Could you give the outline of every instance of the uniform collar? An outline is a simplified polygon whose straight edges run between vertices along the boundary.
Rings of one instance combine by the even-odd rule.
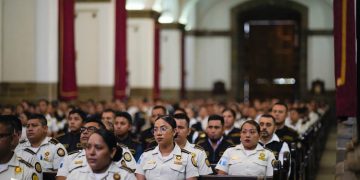
[[[174,149],[172,151],[169,155],[169,156],[180,155],[181,155],[181,148],[175,143]],[[159,148],[159,144],[158,146],[156,146],[154,150],[152,152],[153,155],[158,154],[160,154]]]
[[[253,150],[257,151],[261,151],[265,149],[259,144],[257,144],[256,148]],[[242,145],[244,144],[240,144],[236,146],[235,145],[235,149],[241,150],[245,150],[244,146]]]
[[[271,139],[269,139],[271,140],[266,143],[264,143],[264,142],[260,140],[261,143],[265,145],[269,144],[273,142],[280,142],[280,140],[278,136],[274,133],[273,134]]]

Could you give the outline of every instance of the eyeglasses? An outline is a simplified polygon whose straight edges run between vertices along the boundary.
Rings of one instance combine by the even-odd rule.
[[[90,127],[81,127],[80,129],[80,133],[82,133],[86,131],[86,130],[90,133],[92,133],[96,131],[97,130],[99,129],[93,126],[88,126]]]
[[[171,129],[171,128],[164,126],[162,126],[158,128],[157,127],[153,128],[152,133],[154,134],[158,132],[161,134],[163,134],[167,131]]]
[[[12,133],[2,133],[4,134],[0,134],[0,139],[3,139],[12,135]]]

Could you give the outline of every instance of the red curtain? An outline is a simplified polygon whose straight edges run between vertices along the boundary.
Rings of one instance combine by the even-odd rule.
[[[64,100],[71,100],[76,99],[78,94],[77,89],[76,78],[75,55],[75,51],[74,28],[74,8],[75,4],[74,0],[59,0],[59,99]]]
[[[334,42],[335,64],[336,97],[336,112],[337,116],[342,116],[355,117],[357,109],[357,83],[356,76],[357,78],[356,68],[355,41],[356,37],[355,30],[355,17],[354,10],[355,12],[354,0],[333,0],[334,16]]]
[[[160,98],[160,38],[160,24],[157,22],[155,22],[155,26],[154,45],[154,76],[153,95],[153,99],[157,99]]]
[[[126,0],[116,0],[115,9],[115,16],[116,14],[115,21],[116,26],[115,33],[115,72],[114,95],[114,99],[120,99],[122,100],[126,98],[127,78],[127,57],[126,40],[127,22],[126,20],[127,16],[126,7],[125,9],[126,4]]]
[[[181,81],[180,94],[180,98],[184,98],[186,97],[185,80],[186,76],[185,65],[185,37],[184,33],[185,34],[183,30],[181,32],[181,43],[180,41],[181,45]]]

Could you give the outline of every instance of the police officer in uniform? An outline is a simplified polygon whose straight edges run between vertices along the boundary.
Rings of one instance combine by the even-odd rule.
[[[274,104],[271,111],[271,115],[275,118],[277,129],[275,133],[281,140],[286,142],[289,144],[298,140],[299,136],[299,135],[296,131],[291,128],[290,128],[285,125],[285,121],[288,113],[288,109],[286,104],[279,102]]]
[[[143,149],[146,150],[150,148],[154,147],[157,145],[155,140],[154,135],[152,131],[154,126],[155,120],[160,116],[166,115],[167,113],[167,111],[165,107],[163,106],[157,105],[159,106],[154,106],[151,112],[151,115],[149,119],[151,124],[151,127],[141,132],[140,141],[143,146]]]
[[[236,119],[236,112],[233,110],[228,108],[223,110],[222,114],[224,118],[224,124],[225,130],[224,132],[227,138],[231,140],[234,144],[240,144],[240,129],[235,127],[234,128],[234,124]]]
[[[17,133],[18,133],[13,122],[11,121],[13,117],[8,117],[0,116],[0,155],[1,153],[0,160],[0,179],[14,179],[35,180],[42,179],[41,166],[35,166],[18,156],[13,150],[14,145],[18,143],[19,138]]]
[[[16,147],[15,152],[18,152],[22,150],[29,149],[33,151],[36,155],[40,162],[42,169],[43,167],[43,172],[56,172],[60,167],[60,165],[67,153],[65,147],[55,139],[46,136],[48,129],[47,125],[47,121],[44,116],[39,114],[35,114],[30,117],[27,123],[27,128],[26,132],[28,139],[27,141],[20,142],[20,144]]]
[[[64,146],[68,152],[69,152],[73,151],[77,149],[82,149],[82,147],[80,141],[80,127],[82,126],[84,119],[85,121],[86,116],[85,112],[79,109],[74,109],[69,112],[68,121],[68,129],[70,130],[63,135],[58,137],[57,140],[64,145]]]
[[[63,180],[74,170],[86,166],[87,162],[85,155],[85,150],[83,149],[81,150],[76,150],[72,152],[71,153],[70,151],[68,156],[64,158],[64,162],[62,163],[61,167],[58,171],[56,176],[57,180]],[[100,129],[106,129],[105,125],[99,120],[95,119],[87,119],[84,124],[81,128],[81,136],[80,141],[83,145],[84,146],[86,145],[90,136],[96,131]],[[123,149],[120,148],[119,151],[121,150],[123,154],[121,160],[120,160],[115,163],[119,166],[127,167],[133,171],[135,171],[136,165],[136,163],[130,152],[127,147],[123,147]]]
[[[196,179],[197,176],[199,176],[198,171],[195,167],[191,161],[191,152],[182,149],[173,141],[176,136],[176,121],[172,117],[168,116],[161,116],[155,121],[154,128],[154,134],[156,141],[158,144],[157,146],[149,150],[144,152],[138,161],[137,166],[136,173],[137,180],[181,180],[185,179],[189,180]]]
[[[118,166],[115,162],[121,160],[121,150],[116,144],[116,139],[113,133],[107,130],[103,129],[99,129],[94,132],[90,137],[88,141],[85,149],[87,162],[86,166],[72,170],[67,177],[68,180],[86,180],[90,179],[117,180],[136,180],[135,176],[131,170],[126,166]]]
[[[284,152],[291,152],[287,143],[282,141],[278,138],[276,134],[274,134],[275,130],[276,130],[275,121],[274,117],[268,114],[265,114],[260,117],[259,121],[260,129],[260,144],[265,147],[271,150],[275,156],[276,159],[281,161],[283,164],[283,158]]]
[[[189,127],[189,121],[190,121],[187,115],[185,114],[175,114],[174,117],[176,121],[177,127],[177,138],[176,136],[175,141],[179,146],[179,147],[188,151],[191,152],[191,161],[196,168],[198,169],[199,173],[199,175],[206,175],[213,174],[210,164],[205,152],[201,146],[189,143],[189,142],[186,138],[189,133],[190,128]]]
[[[249,176],[273,176],[273,170],[272,163],[275,158],[272,152],[268,150],[263,148],[259,143],[258,145],[260,128],[258,124],[254,120],[250,120],[243,123],[241,130],[241,144],[231,148],[227,149],[216,166],[218,174],[228,175]]]
[[[206,129],[206,134],[208,135],[204,138],[203,138],[198,141],[197,145],[201,146],[205,151],[209,160],[210,164],[214,165],[218,162],[220,158],[227,148],[234,146],[233,142],[232,141],[227,139],[223,134],[224,134],[224,119],[222,116],[216,115],[210,115],[208,119],[208,125]]]
[[[132,118],[130,114],[126,112],[116,112],[114,123],[114,133],[117,138],[117,142],[124,145],[128,147],[132,154],[135,158],[135,160],[138,160],[143,151],[142,152],[142,147],[140,142],[134,138],[135,137],[131,134],[132,124]]]

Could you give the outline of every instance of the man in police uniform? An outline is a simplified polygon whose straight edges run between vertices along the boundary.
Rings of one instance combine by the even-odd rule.
[[[102,112],[101,116],[101,120],[104,125],[105,125],[106,129],[112,132],[114,132],[114,124],[115,114],[114,110],[110,109],[106,109]]]
[[[66,147],[67,152],[69,152],[73,151],[77,149],[82,149],[82,147],[80,141],[80,127],[81,127],[86,116],[85,112],[79,109],[74,109],[69,112],[68,121],[68,129],[70,130],[63,135],[58,137],[57,140],[64,145],[65,149]]]
[[[43,168],[43,172],[56,172],[60,167],[60,165],[67,153],[65,147],[55,139],[46,136],[48,131],[47,122],[44,116],[40,114],[35,114],[30,117],[27,123],[27,128],[26,132],[28,139],[27,141],[20,142],[15,151],[16,152],[23,150],[28,149],[32,150],[40,161],[41,167]]]
[[[38,180],[40,177],[42,180],[41,166],[35,166],[20,157],[13,151],[13,147],[17,144],[19,139],[17,129],[16,131],[15,125],[12,120],[12,117],[8,117],[0,116],[0,155],[1,153],[0,160],[0,179],[21,179],[30,180],[28,179]]]
[[[154,125],[156,119],[160,116],[166,115],[167,113],[167,111],[165,107],[163,106],[157,105],[159,106],[154,106],[151,112],[150,120],[151,126],[151,127],[141,132],[141,134],[140,141],[143,146],[143,149],[146,150],[152,147],[155,147],[157,144],[155,140],[154,136],[152,132]]]
[[[291,143],[298,140],[299,136],[299,134],[294,130],[290,128],[285,125],[285,121],[288,113],[288,109],[286,104],[279,102],[274,104],[271,111],[271,115],[275,118],[276,124],[276,134],[281,140],[287,142],[288,144],[292,144]]]
[[[206,129],[206,134],[207,134],[206,138],[202,138],[198,140],[197,145],[201,146],[205,151],[209,161],[212,165],[215,165],[219,160],[222,155],[227,148],[234,146],[233,142],[232,141],[227,139],[224,135],[224,119],[222,116],[216,115],[210,115],[208,119],[208,125]]]
[[[72,152],[69,152],[69,156],[65,157],[60,169],[58,171],[56,177],[57,180],[65,180],[67,175],[71,173],[74,169],[85,167],[87,164],[87,162],[84,149],[80,150],[76,150]],[[81,128],[81,133],[80,140],[84,147],[92,133],[99,129],[106,129],[105,125],[99,120],[93,119],[87,119],[84,124]],[[119,162],[115,163],[119,166],[123,166],[133,170],[133,172],[136,167],[136,163],[128,148],[122,147],[123,149],[123,156],[122,158]]]
[[[189,125],[189,121],[190,121],[187,115],[182,113],[183,114],[175,114],[174,117],[176,121],[177,127],[177,136],[175,139],[176,143],[180,146],[179,147],[188,151],[191,152],[191,161],[192,163],[198,170],[199,175],[206,175],[213,174],[213,172],[211,168],[205,152],[201,146],[193,144],[190,144],[186,137],[187,137],[190,131]]]
[[[126,112],[116,112],[115,114],[114,129],[114,133],[116,137],[119,144],[122,144],[128,147],[132,154],[135,158],[135,160],[138,160],[142,153],[142,147],[139,141],[135,139],[133,135],[131,134],[132,124],[132,118],[130,114]]]
[[[260,143],[262,146],[267,148],[271,150],[275,156],[276,159],[281,161],[283,165],[283,158],[284,152],[289,152],[290,154],[290,150],[289,147],[287,143],[282,141],[278,138],[276,134],[274,134],[274,133],[276,129],[275,122],[275,118],[268,114],[265,114],[260,117],[259,121],[260,129],[261,127],[260,134]]]

